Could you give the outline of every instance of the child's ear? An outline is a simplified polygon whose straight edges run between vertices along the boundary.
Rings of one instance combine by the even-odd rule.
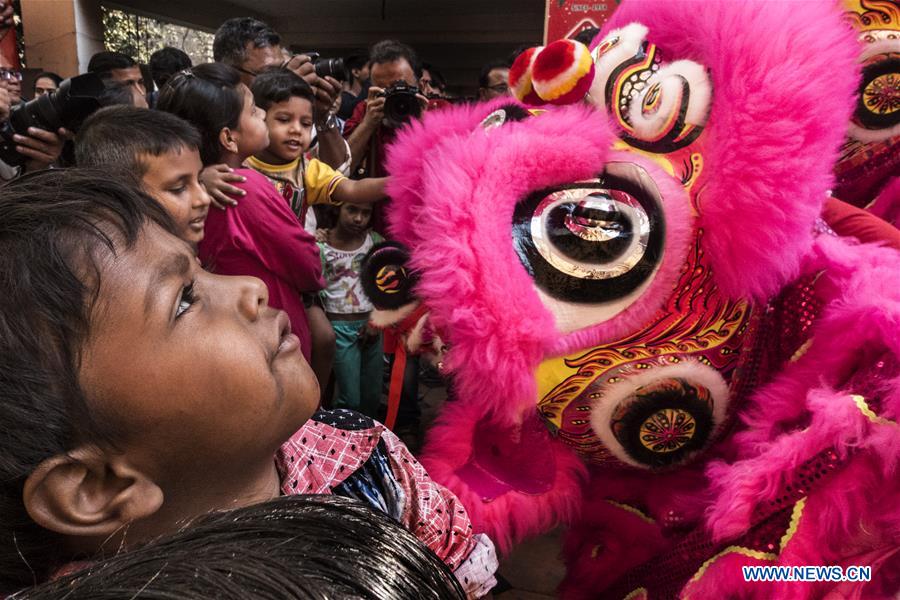
[[[62,455],[57,455],[42,462],[26,480],[23,493],[24,504],[29,515],[38,524],[46,529],[70,536],[108,536],[127,523],[150,516],[159,510],[163,502],[163,492],[154,481],[133,467],[124,457],[107,455],[95,447],[84,446]]]
[[[228,151],[234,154],[238,154],[238,146],[236,132],[227,127],[221,129],[219,136],[220,144]]]

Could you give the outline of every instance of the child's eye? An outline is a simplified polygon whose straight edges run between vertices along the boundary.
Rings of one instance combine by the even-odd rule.
[[[180,194],[185,192],[187,188],[188,187],[183,185],[181,186],[176,188],[172,188],[168,191],[173,194]]]
[[[178,306],[176,310],[175,318],[178,318],[188,310],[195,301],[194,290],[194,285],[192,281],[189,285],[183,287]]]

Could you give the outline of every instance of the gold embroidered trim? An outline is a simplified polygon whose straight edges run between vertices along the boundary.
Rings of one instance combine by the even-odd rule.
[[[872,422],[877,424],[891,426],[897,426],[898,423],[889,419],[877,415],[867,404],[864,397],[854,393],[851,397],[855,404],[862,414],[866,416]]]
[[[656,523],[655,519],[654,519],[640,510],[632,506],[626,504],[620,503],[610,499],[607,499],[606,502],[611,505],[626,511],[633,514],[637,516],[644,521],[650,524],[654,524]]]

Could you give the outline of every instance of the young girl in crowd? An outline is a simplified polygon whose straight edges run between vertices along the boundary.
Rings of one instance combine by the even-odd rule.
[[[336,227],[326,230],[326,241],[319,243],[326,286],[321,293],[326,313],[334,329],[336,337],[336,351],[334,369],[338,392],[336,406],[355,410],[375,418],[381,394],[384,367],[381,334],[367,325],[373,305],[363,291],[360,279],[362,262],[368,251],[383,238],[368,228],[372,212],[371,205],[344,202],[339,208]]]
[[[0,457],[0,596],[51,578],[73,562],[102,560],[102,556],[178,530],[185,521],[212,511],[248,506],[284,495],[330,494],[356,498],[400,523],[447,563],[470,598],[484,595],[492,586],[497,562],[490,539],[474,533],[466,511],[452,493],[435,483],[398,438],[376,421],[349,411],[316,411],[319,389],[284,312],[270,307],[265,284],[253,277],[224,277],[204,271],[188,244],[174,236],[175,226],[161,207],[139,190],[108,177],[106,171],[48,170],[20,178],[0,190],[0,341]],[[241,122],[245,134],[253,125]]]
[[[303,299],[304,293],[315,293],[323,287],[320,262],[314,238],[305,231],[290,208],[267,178],[251,169],[241,169],[245,159],[269,146],[269,138],[264,111],[256,106],[250,91],[241,81],[238,71],[224,64],[208,63],[175,75],[160,92],[157,108],[178,115],[195,126],[201,134],[201,158],[204,165],[224,163],[246,179],[237,185],[246,193],[239,204],[226,211],[211,211],[207,217],[205,236],[199,247],[199,258],[206,267],[220,274],[253,275],[263,280],[267,286],[269,303],[288,312],[294,332],[300,339],[302,352],[308,361],[311,356],[311,335]]]

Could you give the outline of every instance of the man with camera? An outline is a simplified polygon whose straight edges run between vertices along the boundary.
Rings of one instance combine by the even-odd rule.
[[[282,47],[280,35],[265,23],[249,17],[227,19],[217,30],[213,45],[214,60],[230,65],[240,72],[243,83],[250,87],[258,74],[272,66],[284,66],[305,80],[313,89],[316,98],[314,113],[318,158],[336,170],[342,171],[347,169],[350,151],[339,130],[334,113],[334,106],[342,88],[338,79],[344,78],[342,61],[331,59],[316,60],[319,56],[315,53],[292,55]],[[223,194],[214,193],[214,202],[229,205],[235,202]],[[230,193],[240,192],[237,188],[224,189]],[[225,174],[224,180],[240,176]]]
[[[429,100],[419,92],[418,82],[421,71],[415,52],[408,45],[392,40],[384,40],[375,44],[370,51],[370,77],[372,82],[365,102],[360,102],[345,125],[344,134],[350,144],[354,177],[381,177],[386,175],[383,164],[385,146],[393,139],[396,129],[411,119],[419,117],[429,106]],[[378,210],[373,218],[373,227],[379,231],[383,228]]]
[[[28,127],[24,136],[18,132],[8,131],[10,152],[5,161],[0,153],[0,180],[8,181],[27,171],[39,170],[47,167],[59,158],[68,133],[64,128],[54,131],[48,131],[35,127]],[[21,102],[21,73],[10,63],[6,57],[0,54],[0,129],[7,130],[7,123],[12,109]]]

